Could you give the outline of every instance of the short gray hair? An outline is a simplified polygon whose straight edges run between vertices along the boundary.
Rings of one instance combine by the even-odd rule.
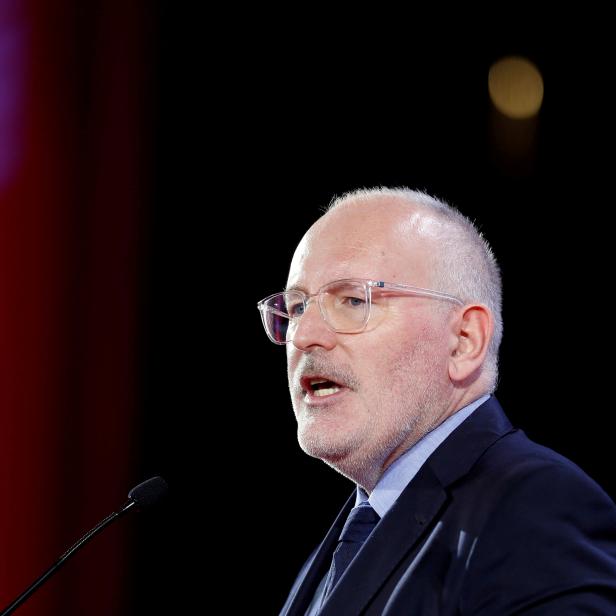
[[[370,189],[360,189],[346,193],[332,201],[326,212],[346,202],[364,202],[388,197],[418,206],[444,224],[438,237],[439,253],[435,262],[434,283],[438,290],[457,296],[465,302],[478,302],[486,305],[493,314],[495,325],[483,369],[488,391],[492,392],[496,387],[498,376],[498,354],[503,332],[502,311],[502,286],[500,269],[492,249],[487,241],[474,223],[453,206],[424,192],[412,190],[406,187],[394,188],[379,187]]]

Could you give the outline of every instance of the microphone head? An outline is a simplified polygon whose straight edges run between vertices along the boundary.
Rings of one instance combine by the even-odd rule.
[[[141,509],[145,509],[157,504],[165,497],[168,491],[168,484],[161,476],[155,476],[141,483],[129,491],[128,498],[131,500]]]

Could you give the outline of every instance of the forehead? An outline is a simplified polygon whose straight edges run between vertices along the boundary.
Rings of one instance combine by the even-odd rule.
[[[318,220],[305,235],[295,251],[289,273],[288,286],[299,286],[312,290],[332,280],[343,278],[372,278],[418,285],[426,285],[439,224],[430,216],[407,203],[374,202],[343,204]]]

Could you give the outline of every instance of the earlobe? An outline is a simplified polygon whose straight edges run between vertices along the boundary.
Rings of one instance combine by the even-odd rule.
[[[453,383],[460,383],[469,379],[474,380],[480,373],[480,369],[484,361],[492,335],[494,326],[493,316],[487,306],[480,304],[474,304],[465,307],[463,312],[457,316],[456,320],[452,324],[452,344],[449,362],[449,376]]]

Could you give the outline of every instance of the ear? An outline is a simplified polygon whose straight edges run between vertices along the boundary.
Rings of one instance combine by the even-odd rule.
[[[475,380],[484,361],[493,332],[494,326],[494,320],[491,312],[484,304],[472,304],[464,307],[463,311],[457,314],[451,323],[450,350],[448,369],[450,378],[453,383],[461,384],[465,380]]]

